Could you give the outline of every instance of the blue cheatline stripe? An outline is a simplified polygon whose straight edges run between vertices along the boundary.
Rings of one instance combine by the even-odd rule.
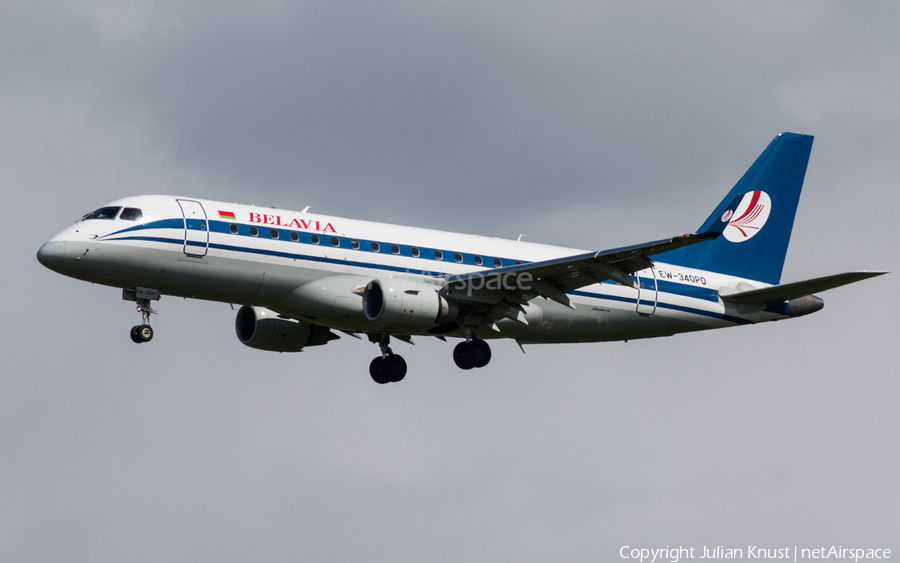
[[[409,273],[426,276],[437,277],[448,275],[447,273],[421,270],[347,260],[288,253],[270,250],[209,243],[209,248],[228,251],[239,252],[306,261],[343,265],[405,273]],[[159,237],[148,237],[132,236],[107,240],[112,241],[118,241],[131,240],[164,243],[180,246],[184,244],[184,240]],[[206,246],[202,243],[197,244],[201,246]]]
[[[707,317],[720,319],[737,324],[752,324],[751,321],[737,317],[732,316],[690,307],[657,301],[656,308],[663,308]],[[633,298],[582,291],[574,291],[569,294],[598,299],[628,303],[636,305],[637,299]],[[647,305],[652,305],[652,302],[646,302]],[[644,304],[643,299],[640,303]]]
[[[717,303],[719,299],[718,291],[714,289],[661,280],[657,280],[658,290],[665,293],[670,293],[678,295]]]
[[[184,223],[183,219],[164,219],[142,224],[127,228],[109,234],[100,238],[106,238],[125,233],[133,232],[141,230],[156,229],[184,229]]]
[[[234,236],[240,236],[270,240],[278,240],[287,243],[340,248],[353,251],[387,255],[395,255],[441,263],[446,262],[489,268],[497,267],[493,262],[498,257],[501,261],[500,267],[511,266],[517,263],[528,264],[532,262],[510,258],[477,255],[477,254],[364,239],[358,239],[323,233],[313,233],[282,228],[275,228],[270,225],[258,224],[251,225],[242,223],[208,220],[209,231]],[[131,227],[106,235],[101,239],[108,240],[115,236],[136,231],[152,229],[184,229],[185,224],[183,219],[165,219]],[[205,221],[190,219],[188,229],[202,231]],[[232,233],[230,229],[231,225],[237,225],[238,233]],[[294,241],[291,237],[292,232],[298,234],[298,240]],[[435,251],[441,252],[442,259],[436,259]],[[379,247],[378,251],[373,250],[372,243],[376,243]],[[454,259],[458,253],[463,259],[458,262]],[[273,230],[278,234],[277,239],[270,236]],[[392,252],[393,245],[399,249],[396,254]],[[482,264],[476,263],[476,257],[482,258]],[[353,248],[352,241],[357,241],[358,248]],[[332,245],[332,239],[337,239],[338,245]],[[413,253],[414,248],[420,253],[417,257]],[[313,242],[313,236],[318,238],[318,243]],[[256,235],[252,235],[252,229],[256,229]],[[114,240],[125,240],[121,238]]]
[[[220,250],[315,262],[349,266],[402,273],[408,273],[426,276],[439,277],[449,275],[445,272],[428,271],[348,260],[314,256],[270,250],[220,244],[211,242],[208,247]],[[715,290],[671,282],[657,280],[660,286],[660,292],[685,297],[718,302],[718,294]],[[658,301],[657,307],[724,320],[738,324],[753,324],[749,320],[689,307]],[[181,238],[176,239],[161,237],[133,236],[110,239],[108,234],[105,239],[111,241],[133,240],[154,242],[181,246],[186,242]],[[571,295],[636,304],[636,298],[632,298],[606,294],[581,291],[572,291]],[[144,225],[123,230],[113,234],[132,232],[149,228]],[[201,242],[187,241],[190,246],[206,246]],[[179,220],[166,220],[176,222],[182,229],[184,224]]]
[[[714,318],[720,319],[740,325],[753,324],[752,321],[738,317],[731,316],[689,307],[662,302],[657,302],[657,308],[663,308]]]
[[[701,287],[680,283],[661,280],[656,280],[658,286],[657,291],[660,293],[666,293],[696,299],[708,301],[714,303],[718,303],[719,299],[719,294],[717,290],[711,288]],[[617,285],[615,281],[609,280],[600,283],[603,285]]]

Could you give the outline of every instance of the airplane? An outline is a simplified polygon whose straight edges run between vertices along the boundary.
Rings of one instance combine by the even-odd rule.
[[[341,333],[377,343],[381,353],[370,362],[370,377],[379,384],[401,381],[407,373],[406,361],[389,346],[392,338],[411,343],[413,337],[462,338],[452,351],[455,364],[463,370],[486,367],[492,356],[488,340],[508,337],[520,344],[620,341],[788,319],[813,313],[823,308],[823,300],[812,294],[887,273],[882,271],[855,271],[785,284],[779,283],[813,141],[810,135],[783,133],[777,135],[695,233],[610,250],[590,251],[312,214],[308,207],[299,212],[178,196],[144,195],[119,199],[87,214],[41,246],[36,257],[45,267],[70,277],[122,289],[123,299],[136,302],[142,321],[130,330],[135,344],[151,341],[153,302],[166,295],[239,304],[235,325],[238,341],[257,350],[296,352],[333,341]]]

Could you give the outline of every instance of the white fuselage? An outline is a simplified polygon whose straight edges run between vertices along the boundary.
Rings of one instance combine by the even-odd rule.
[[[583,254],[584,250],[325,216],[318,214],[170,196],[136,196],[112,202],[108,206],[137,209],[142,213],[138,220],[97,218],[79,221],[52,238],[38,252],[42,263],[62,274],[119,288],[157,288],[161,294],[264,307],[290,317],[327,327],[354,332],[381,333],[384,329],[369,322],[363,314],[361,288],[376,278],[403,277],[426,283],[439,283],[445,276]],[[763,306],[737,306],[723,301],[718,295],[769,286],[756,281],[659,263],[636,274],[637,288],[608,282],[587,286],[568,294],[575,309],[538,297],[524,305],[527,324],[503,319],[494,329],[484,326],[476,330],[480,338],[514,338],[522,342],[590,342],[650,337],[786,318],[783,314],[765,311]]]

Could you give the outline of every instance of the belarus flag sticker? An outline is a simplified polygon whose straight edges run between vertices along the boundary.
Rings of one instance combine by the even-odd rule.
[[[219,214],[222,219],[236,220],[236,217],[234,213],[229,211],[225,211],[219,210]]]

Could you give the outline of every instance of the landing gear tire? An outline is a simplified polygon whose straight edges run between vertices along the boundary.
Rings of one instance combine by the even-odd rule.
[[[459,368],[465,370],[471,369],[475,367],[474,363],[471,358],[469,351],[469,342],[461,342],[454,348],[453,357],[454,361]]]
[[[454,361],[459,368],[466,370],[483,367],[487,365],[491,358],[491,351],[490,347],[486,341],[479,339],[474,339],[467,342],[462,342],[455,347],[453,354]]]
[[[474,339],[468,343],[469,349],[468,354],[475,368],[481,368],[486,366],[490,362],[491,356],[491,350],[489,345],[486,341],[479,339]]]
[[[383,359],[382,372],[390,381],[395,383],[400,381],[405,377],[407,370],[407,365],[404,359],[398,355],[390,355]]]
[[[140,343],[149,342],[153,337],[153,328],[149,325],[137,325],[131,329],[131,339],[136,343]]]
[[[137,332],[143,343],[144,342],[149,342],[153,337],[153,328],[149,325],[141,325]]]
[[[383,385],[391,382],[383,368],[384,362],[384,357],[377,357],[372,360],[369,368],[370,374],[373,380],[377,383]]]
[[[373,380],[379,384],[395,383],[401,381],[405,376],[407,372],[407,365],[404,359],[400,355],[391,354],[386,356],[374,358],[370,364],[370,374]]]

